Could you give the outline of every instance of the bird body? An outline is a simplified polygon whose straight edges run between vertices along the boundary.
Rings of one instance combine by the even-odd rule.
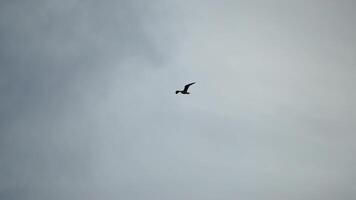
[[[194,82],[192,83],[190,83],[186,85],[185,86],[183,90],[178,90],[174,93],[179,94],[177,93],[186,94],[190,94],[188,91],[189,87],[194,84],[196,83]]]

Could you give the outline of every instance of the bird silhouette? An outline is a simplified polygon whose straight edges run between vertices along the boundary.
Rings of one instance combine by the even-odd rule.
[[[177,90],[175,93],[177,94],[179,93],[186,94],[190,94],[188,91],[189,87],[194,84],[196,83],[194,82],[192,83],[188,83],[190,84],[185,85],[184,89],[180,91],[181,90]]]

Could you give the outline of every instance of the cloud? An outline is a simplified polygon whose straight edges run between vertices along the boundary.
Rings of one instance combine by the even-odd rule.
[[[36,1],[31,2],[3,1],[0,5],[0,96],[0,198],[6,199],[258,199],[349,199],[355,195],[353,185],[355,162],[353,157],[355,121],[354,68],[354,13],[350,2],[332,2],[238,1],[168,1],[73,1]],[[198,82],[191,88],[192,96],[175,95],[174,91],[190,81]]]

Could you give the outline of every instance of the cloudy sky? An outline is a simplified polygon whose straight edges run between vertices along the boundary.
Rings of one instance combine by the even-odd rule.
[[[66,199],[91,200],[153,200],[162,199],[179,200],[183,199],[206,200],[350,200],[356,197],[356,148],[354,143],[356,139],[356,23],[355,2],[351,0],[334,1],[330,0],[219,0],[150,0],[60,0],[1,0],[0,8],[0,200],[61,200]],[[190,81],[198,82],[191,89],[192,95],[175,95],[174,91]]]

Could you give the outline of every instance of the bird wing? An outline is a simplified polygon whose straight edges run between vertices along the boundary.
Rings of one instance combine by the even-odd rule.
[[[195,82],[185,85],[184,90],[184,91],[188,91],[189,87],[194,84],[196,83]]]

